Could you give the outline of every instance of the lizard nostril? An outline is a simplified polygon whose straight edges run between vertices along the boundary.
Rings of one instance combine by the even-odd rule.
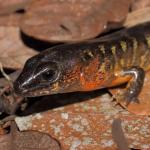
[[[16,94],[21,95],[23,93],[24,89],[20,84],[18,81],[16,81],[13,83],[13,87]]]

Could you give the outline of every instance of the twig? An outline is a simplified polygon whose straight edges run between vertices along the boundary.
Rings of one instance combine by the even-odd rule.
[[[112,128],[112,136],[117,145],[118,149],[119,150],[130,150],[129,145],[128,147],[128,143],[123,132],[121,125],[121,119],[116,119],[113,121]]]
[[[0,61],[0,70],[2,74],[6,79],[7,80],[10,82],[11,82],[11,80],[9,76],[7,75],[3,69],[2,63]]]
[[[11,115],[4,118],[5,119],[0,120],[0,125],[2,125],[9,121],[13,121],[16,116],[17,115]]]

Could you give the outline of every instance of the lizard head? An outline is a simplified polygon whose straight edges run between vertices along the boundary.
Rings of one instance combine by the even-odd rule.
[[[80,70],[80,66],[79,68],[77,64],[78,57],[76,53],[77,52],[73,52],[69,49],[67,50],[63,50],[63,47],[59,48],[59,45],[58,47],[49,49],[34,56],[27,60],[21,73],[14,83],[14,89],[16,93],[25,96],[29,97],[36,96],[48,95],[52,94],[70,92],[75,91],[79,88],[78,77],[79,79]]]

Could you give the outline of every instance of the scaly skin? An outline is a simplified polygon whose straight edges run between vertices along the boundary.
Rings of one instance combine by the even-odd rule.
[[[125,29],[107,36],[94,40],[71,44],[67,44],[50,48],[43,52],[29,59],[26,63],[22,72],[18,78],[14,83],[14,88],[17,93],[24,96],[35,96],[55,94],[60,93],[64,93],[76,91],[89,91],[119,85],[128,82],[127,87],[125,92],[117,94],[119,99],[126,99],[128,104],[131,101],[136,101],[139,94],[143,85],[144,77],[146,71],[150,69],[150,23],[146,23],[133,27],[134,28]]]

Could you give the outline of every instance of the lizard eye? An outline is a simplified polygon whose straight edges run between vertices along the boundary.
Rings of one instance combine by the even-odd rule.
[[[58,71],[51,68],[52,69],[44,70],[46,71],[42,73],[42,77],[44,80],[51,81],[55,81],[58,77]]]
[[[47,62],[45,63],[46,62],[42,63],[37,67],[35,72],[34,73],[34,79],[36,79],[44,83],[46,82],[50,82],[50,83],[54,82],[59,78],[60,74],[60,66],[55,62]]]

